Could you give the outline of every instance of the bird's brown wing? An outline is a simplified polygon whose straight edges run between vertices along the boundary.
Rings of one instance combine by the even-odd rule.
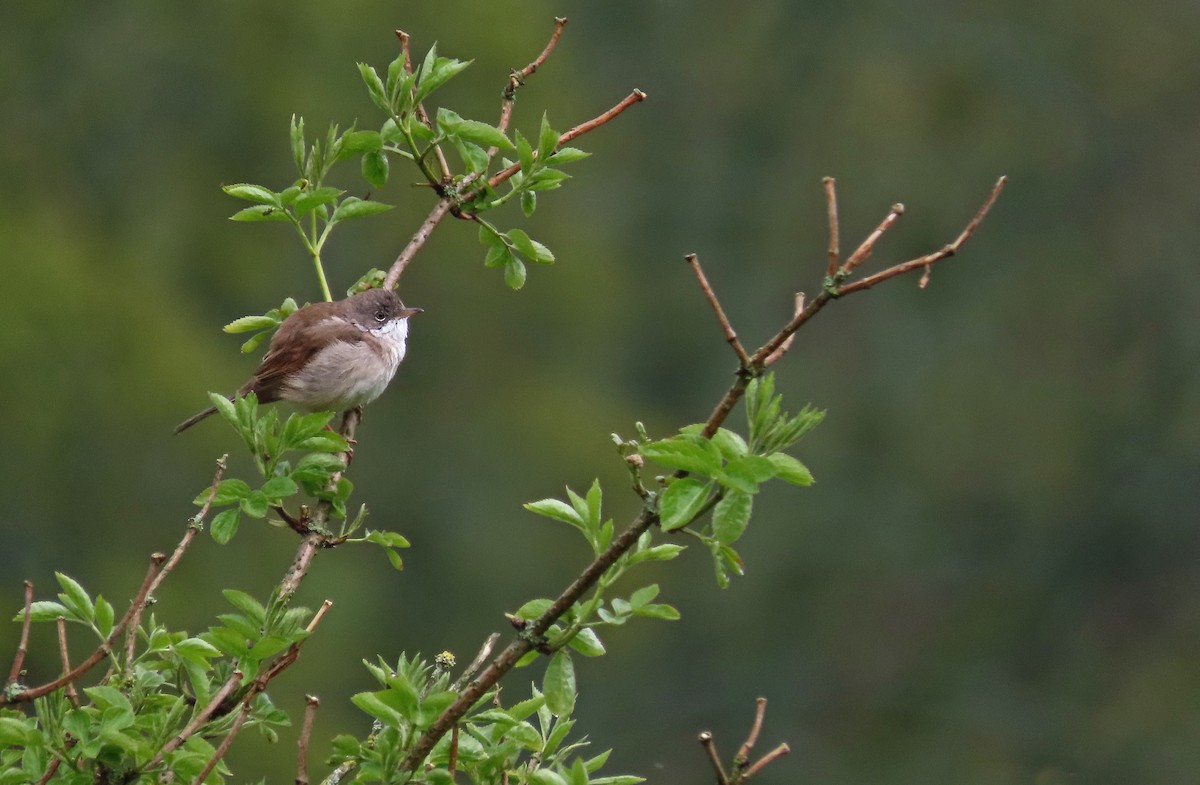
[[[364,340],[364,333],[352,324],[339,318],[294,320],[289,317],[276,332],[271,341],[267,352],[250,379],[239,391],[239,396],[253,391],[262,404],[280,400],[283,385],[287,378],[307,364],[319,348],[335,341],[354,343]],[[325,310],[321,307],[332,303],[316,303],[305,308]]]

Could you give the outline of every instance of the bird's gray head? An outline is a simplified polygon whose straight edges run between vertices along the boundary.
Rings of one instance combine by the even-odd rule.
[[[393,327],[395,322],[406,319],[410,316],[422,312],[422,308],[407,308],[393,290],[381,288],[367,290],[347,298],[345,302],[345,316],[363,331],[376,331]]]

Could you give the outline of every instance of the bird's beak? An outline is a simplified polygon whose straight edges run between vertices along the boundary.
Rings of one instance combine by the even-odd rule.
[[[400,310],[400,318],[407,318],[416,314],[423,313],[423,309],[419,308],[411,307],[413,308],[407,307]]]

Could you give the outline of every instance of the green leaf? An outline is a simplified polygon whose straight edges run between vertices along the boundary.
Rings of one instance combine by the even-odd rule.
[[[210,531],[213,538],[218,544],[227,544],[236,533],[240,518],[240,510],[235,507],[219,512],[213,519],[210,525]]]
[[[522,288],[526,279],[526,269],[524,264],[519,260],[515,258],[510,258],[505,262],[504,273],[504,279],[506,284],[510,289],[517,290]]]
[[[670,605],[666,604],[649,604],[633,610],[633,615],[641,617],[654,618],[665,620],[678,620],[682,617],[677,609]]]
[[[35,601],[30,604],[30,620],[36,622],[53,621],[61,616],[68,619],[74,619],[79,618],[64,605],[53,601]],[[12,620],[19,622],[24,620],[25,612],[23,607]]]
[[[253,336],[243,343],[240,348],[240,353],[248,353],[254,351],[271,333],[264,331]]]
[[[319,206],[332,204],[345,192],[341,189],[330,187],[321,187],[319,188],[308,188],[295,200],[293,208],[298,218],[303,217]]]
[[[227,324],[222,328],[224,332],[232,334],[271,329],[277,326],[281,322],[268,316],[262,316],[254,315],[252,316],[245,316],[235,320]]]
[[[534,785],[568,785],[565,779],[560,775],[552,770],[545,768],[539,768],[528,775],[528,782]]]
[[[573,663],[565,650],[559,650],[552,655],[543,678],[542,691],[546,699],[546,704],[553,713],[561,718],[569,716],[574,708],[576,692],[576,687]]]
[[[739,539],[747,527],[751,514],[753,498],[750,494],[732,490],[728,490],[725,495],[716,505],[713,512],[712,526],[713,538],[725,545],[730,545]]]
[[[389,171],[389,162],[386,153],[381,150],[374,150],[363,154],[361,168],[364,179],[375,188],[382,188],[387,182]]]
[[[32,719],[23,720],[13,717],[0,717],[0,748],[37,746],[41,743],[41,735],[35,727]],[[24,782],[33,780],[21,780]]]
[[[515,146],[500,129],[479,121],[464,119],[455,126],[451,135],[463,140],[475,143],[483,147],[495,147],[505,150],[514,150]]]
[[[531,191],[553,190],[559,188],[565,180],[571,179],[571,176],[560,170],[549,168],[540,168],[537,172],[528,179],[524,186]]]
[[[563,147],[548,158],[543,162],[547,165],[560,165],[575,162],[591,156],[591,153],[572,147]]]
[[[346,158],[357,154],[381,150],[383,140],[380,133],[372,130],[350,131],[342,136],[339,158]]]
[[[390,706],[378,697],[378,693],[362,692],[352,696],[351,700],[359,709],[385,724],[398,728],[403,726],[403,718],[400,712]]]
[[[296,447],[303,450],[320,452],[335,453],[348,451],[349,445],[347,440],[339,434],[331,431],[326,431],[309,437],[298,443]]]
[[[592,628],[583,628],[569,641],[569,646],[585,656],[592,657],[602,656],[607,652],[598,636]]]
[[[262,186],[244,183],[225,186],[221,189],[227,194],[233,197],[266,205],[281,206],[280,198],[276,193]]]
[[[289,477],[281,476],[276,476],[267,481],[262,487],[262,492],[269,500],[274,501],[300,492],[297,483]]]
[[[390,112],[390,105],[385,90],[383,82],[373,67],[364,63],[358,63],[358,67],[361,75],[368,89],[369,94],[373,102],[380,108],[386,112]]]
[[[711,476],[720,468],[722,460],[719,449],[711,441],[698,436],[681,435],[643,445],[638,450],[642,456],[654,462],[667,467]]]
[[[630,563],[633,564],[643,561],[662,561],[671,560],[677,557],[685,548],[685,546],[669,543],[663,543],[635,553],[631,556]]]
[[[422,100],[470,65],[474,61],[461,61],[453,59],[437,57],[431,62],[427,59],[425,64],[423,64],[416,92],[416,101]],[[431,49],[431,53],[435,50]]]
[[[560,135],[549,125],[548,116],[544,113],[540,123],[538,146],[538,159],[544,164],[553,153],[558,145]]]
[[[743,438],[738,434],[725,428],[719,428],[712,438],[713,443],[717,445],[725,458],[730,461],[749,454],[749,447]]]
[[[251,493],[249,485],[240,479],[230,478],[221,481],[211,503],[215,506],[223,506],[238,501]],[[211,487],[198,494],[193,503],[198,506],[205,504],[211,492]]]
[[[507,265],[511,261],[516,260],[511,250],[505,244],[497,244],[489,247],[485,257],[484,263],[486,267],[493,268]]]
[[[533,150],[530,144],[520,132],[516,130],[515,135],[516,145],[516,150],[521,168],[523,172],[530,173],[534,170],[535,164],[533,154]]]
[[[549,609],[553,603],[552,599],[540,598],[525,602],[514,614],[516,617],[527,621],[531,621],[537,619]]]
[[[230,220],[242,222],[271,221],[290,220],[288,213],[281,208],[270,206],[263,206],[259,205],[245,208],[230,216]]]
[[[686,525],[692,521],[707,502],[712,488],[712,483],[706,483],[690,477],[674,480],[661,494],[659,502],[660,522],[664,531],[673,531]]]
[[[240,430],[240,424],[235,404],[225,396],[217,393],[209,393],[209,397],[219,414],[228,422]]]
[[[375,201],[365,201],[355,197],[347,197],[334,211],[331,221],[338,221],[363,216],[378,214],[393,209],[393,205],[386,204]]]
[[[95,607],[96,625],[102,638],[108,638],[113,629],[115,617],[115,612],[113,607],[101,594],[96,598]]]
[[[539,515],[564,522],[582,529],[585,524],[577,511],[569,505],[557,499],[549,498],[540,501],[524,504],[526,509]]]
[[[305,153],[304,126],[303,118],[298,118],[294,113],[291,117],[289,125],[289,137],[295,165],[299,173],[303,174]]]
[[[241,510],[250,517],[255,518],[262,518],[266,516],[269,508],[269,501],[266,495],[260,490],[254,490],[247,496],[239,501]]]
[[[519,252],[532,261],[547,264],[554,262],[555,257],[545,245],[531,239],[525,231],[518,229],[513,229],[507,233],[510,240]]]
[[[520,204],[523,214],[527,217],[532,216],[536,210],[537,196],[533,191],[523,191],[520,196]]]
[[[57,571],[55,575],[63,591],[57,596],[77,617],[90,621],[94,619],[95,612],[91,598],[79,583],[70,577]]]
[[[784,453],[774,453],[766,457],[774,466],[778,477],[787,482],[800,486],[808,486],[814,483],[814,479],[809,470],[799,461],[793,457]]]
[[[631,595],[629,600],[631,608],[636,611],[637,609],[646,605],[659,594],[661,588],[656,584],[652,584],[637,590]]]
[[[465,164],[472,173],[481,173],[487,168],[489,161],[486,150],[477,144],[455,135],[449,138]]]
[[[405,548],[410,547],[410,542],[403,536],[396,532],[379,530],[368,532],[365,539],[369,542],[379,544],[386,547]]]

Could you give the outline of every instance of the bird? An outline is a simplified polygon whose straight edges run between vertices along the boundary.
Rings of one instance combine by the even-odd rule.
[[[424,310],[406,307],[394,291],[384,288],[372,288],[339,301],[313,303],[296,310],[282,322],[272,338],[266,353],[248,381],[238,389],[235,398],[254,392],[260,403],[287,402],[304,411],[341,411],[370,403],[380,396],[392,379],[405,356],[410,317]],[[194,415],[174,428],[179,433],[218,411],[214,405]]]

